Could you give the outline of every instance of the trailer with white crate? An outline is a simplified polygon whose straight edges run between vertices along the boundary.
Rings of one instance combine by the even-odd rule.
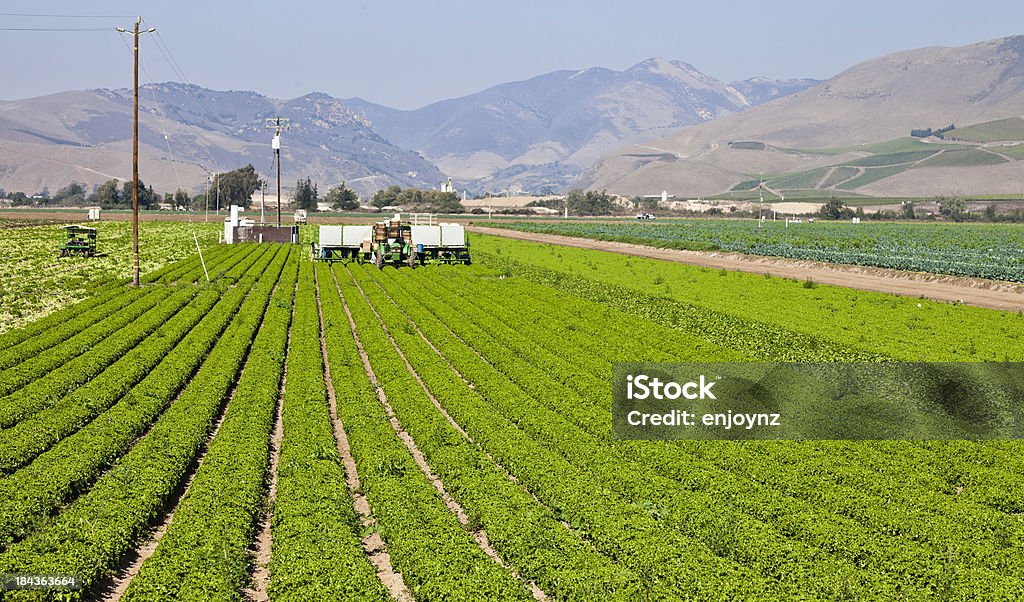
[[[320,225],[318,242],[311,243],[311,254],[314,260],[372,262],[380,268],[388,264],[397,266],[404,265],[411,267],[424,264],[459,263],[467,264],[471,262],[468,242],[464,225],[456,223],[434,223],[432,216],[415,215],[411,222],[403,222],[400,214],[395,214],[394,218],[369,225]]]

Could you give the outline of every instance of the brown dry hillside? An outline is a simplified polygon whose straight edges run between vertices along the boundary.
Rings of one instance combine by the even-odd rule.
[[[754,174],[796,172],[858,159],[855,145],[879,143],[908,136],[912,128],[939,128],[951,123],[964,125],[1024,115],[1024,36],[1013,36],[956,48],[933,47],[897,53],[859,64],[812,88],[712,122],[686,128],[664,138],[641,145],[633,145],[603,159],[584,178],[591,187],[629,195],[664,189],[680,195],[721,193]],[[935,178],[909,179],[901,194],[935,194],[957,185],[960,192],[1020,192],[1024,169],[1014,161],[972,175],[975,170],[958,167],[929,169]],[[846,154],[793,153],[793,149],[838,148],[851,150]],[[737,141],[765,142],[765,150],[738,149],[728,144]],[[895,191],[879,183],[869,191],[873,194],[887,194]],[[932,190],[927,180],[935,180],[941,190]]]

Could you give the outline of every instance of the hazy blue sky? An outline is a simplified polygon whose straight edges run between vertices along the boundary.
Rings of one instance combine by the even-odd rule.
[[[705,73],[728,82],[753,76],[827,78],[858,62],[900,50],[933,45],[956,46],[1024,32],[1024,1],[801,1],[712,0],[707,2],[574,0],[461,1],[411,2],[394,0],[274,2],[231,0],[165,2],[4,0],[0,12],[64,15],[124,15],[119,18],[71,18],[0,16],[0,99],[26,98],[69,89],[130,86],[131,54],[112,27],[131,25],[131,15],[140,14],[158,33],[190,82],[209,88],[252,90],[278,98],[291,98],[316,90],[340,97],[356,96],[398,108],[410,108],[559,69],[579,69],[596,65],[620,70],[653,56],[687,61]],[[143,61],[148,72],[141,81],[179,80],[152,39],[142,38]],[[12,31],[8,28],[111,28],[110,31],[66,32]]]

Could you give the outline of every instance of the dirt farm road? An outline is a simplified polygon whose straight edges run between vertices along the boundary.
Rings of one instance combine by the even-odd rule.
[[[957,302],[986,308],[1017,312],[1024,311],[1024,288],[1023,284],[869,267],[748,255],[725,252],[705,252],[665,249],[640,245],[474,226],[468,226],[471,232],[528,241],[579,248],[600,250],[650,258],[679,262],[693,265],[803,280],[810,279],[817,283],[928,299],[945,302]]]

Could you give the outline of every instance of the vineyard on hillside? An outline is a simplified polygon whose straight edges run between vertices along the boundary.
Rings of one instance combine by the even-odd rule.
[[[0,337],[0,572],[77,576],[84,599],[165,600],[791,600],[1016,600],[1024,597],[1024,450],[1019,441],[950,442],[676,442],[618,441],[611,438],[611,364],[620,361],[1024,361],[1024,316],[802,283],[588,251],[476,236],[473,266],[428,266],[415,269],[312,262],[304,245],[215,246],[206,256],[209,284],[196,254],[149,273],[138,291],[117,282],[95,285],[86,300]],[[60,599],[66,592],[7,591],[2,600]]]
[[[821,222],[787,224],[785,219],[758,224],[757,220],[687,220],[662,223],[610,222],[499,222],[487,225],[517,230],[697,251],[726,251],[757,255],[983,278],[1024,283],[1024,227],[1016,225],[968,224],[930,224]]]

